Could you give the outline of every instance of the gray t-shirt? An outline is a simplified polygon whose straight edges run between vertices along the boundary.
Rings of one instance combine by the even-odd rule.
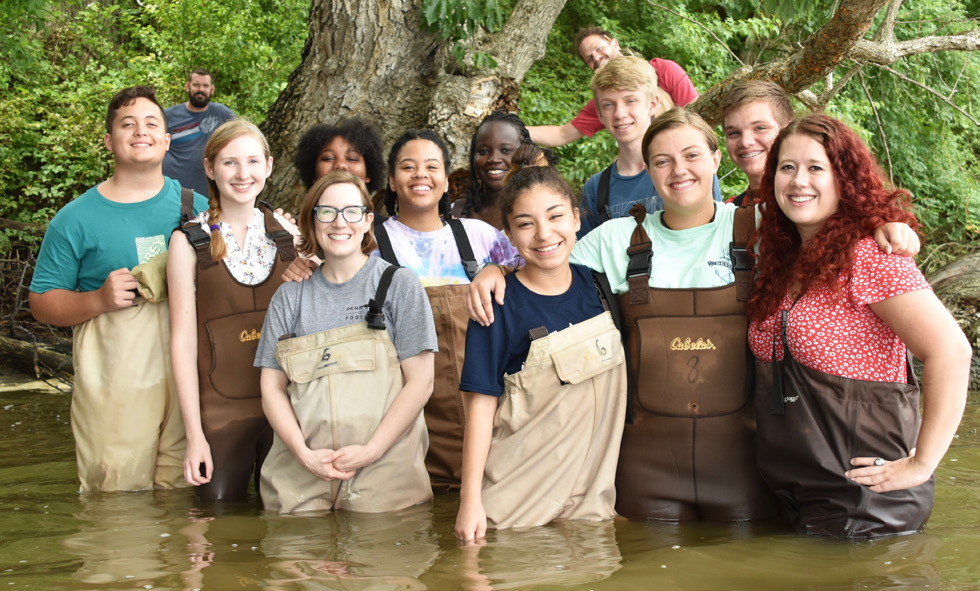
[[[234,118],[234,113],[223,104],[211,102],[204,112],[192,112],[187,109],[186,104],[182,103],[166,109],[168,132],[171,136],[171,143],[163,163],[163,174],[180,182],[181,186],[190,188],[202,195],[208,196],[209,190],[203,164],[205,146],[215,129],[225,122]]]
[[[281,369],[275,357],[278,340],[282,335],[291,333],[297,336],[304,336],[365,321],[369,300],[374,298],[382,273],[390,264],[377,257],[371,257],[351,280],[341,284],[329,283],[317,269],[311,279],[301,282],[284,283],[273,296],[266,314],[254,366]],[[412,271],[402,268],[394,274],[382,309],[386,326],[393,341],[400,361],[427,350],[438,351],[438,346],[434,323],[428,298],[419,280]]]

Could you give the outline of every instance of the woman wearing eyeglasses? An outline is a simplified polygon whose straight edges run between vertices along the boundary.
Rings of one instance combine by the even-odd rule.
[[[433,388],[433,356],[437,343],[429,302],[416,275],[368,254],[376,248],[373,232],[373,210],[364,182],[346,171],[335,171],[318,180],[306,195],[300,212],[301,254],[319,256],[324,262],[308,281],[283,284],[272,299],[264,323],[255,365],[260,368],[263,408],[276,436],[262,469],[261,496],[266,509],[287,513],[337,509],[364,512],[392,511],[429,500],[432,493],[424,462],[428,439],[421,411]]]

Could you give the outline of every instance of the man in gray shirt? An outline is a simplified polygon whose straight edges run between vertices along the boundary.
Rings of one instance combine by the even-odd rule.
[[[204,196],[209,196],[208,185],[203,166],[203,156],[205,147],[213,131],[223,123],[236,116],[226,105],[210,101],[215,89],[210,72],[203,69],[195,69],[190,74],[185,86],[189,101],[166,109],[167,131],[171,136],[171,144],[163,163],[163,174],[179,181],[182,186],[187,187]]]

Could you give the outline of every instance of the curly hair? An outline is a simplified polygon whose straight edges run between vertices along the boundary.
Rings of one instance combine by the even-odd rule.
[[[472,212],[477,212],[488,205],[492,205],[484,185],[480,180],[476,172],[475,162],[477,138],[484,125],[493,122],[502,122],[513,126],[521,139],[521,145],[534,145],[527,128],[517,114],[501,110],[495,110],[483,119],[474,131],[471,140],[469,159],[469,175],[465,198],[466,202],[463,211],[463,217],[467,217]],[[556,165],[559,160],[551,149],[541,149],[549,164]]]
[[[415,140],[425,140],[434,143],[440,150],[442,154],[444,167],[448,167],[451,161],[449,150],[443,139],[434,131],[427,129],[415,129],[404,132],[394,143],[389,152],[387,164],[388,164],[389,177],[393,177],[396,169],[398,156],[403,147],[409,142]],[[393,191],[389,182],[386,188],[385,205],[388,215],[397,215],[397,194]],[[441,216],[448,220],[451,216],[450,212],[451,206],[448,188],[448,169],[446,189],[439,203],[438,210]]]
[[[366,169],[368,191],[373,193],[382,188],[385,182],[382,134],[374,124],[361,118],[354,117],[340,121],[334,125],[318,124],[308,129],[298,141],[294,164],[306,189],[311,188],[316,179],[315,174],[316,166],[320,153],[326,145],[338,136],[342,137],[364,158]]]
[[[882,172],[869,148],[854,131],[841,122],[822,114],[812,114],[795,121],[782,130],[772,145],[759,192],[762,202],[762,218],[751,245],[758,245],[755,283],[747,308],[750,320],[761,321],[775,313],[781,300],[792,285],[799,285],[800,294],[815,286],[828,288],[834,298],[841,293],[840,277],[848,275],[853,264],[853,253],[856,243],[887,222],[903,222],[914,228],[919,226],[909,209],[908,191],[886,187]],[[825,150],[833,172],[839,199],[838,209],[804,246],[795,224],[782,212],[775,198],[774,179],[777,172],[781,147],[785,140],[792,135],[805,135],[819,142]]]

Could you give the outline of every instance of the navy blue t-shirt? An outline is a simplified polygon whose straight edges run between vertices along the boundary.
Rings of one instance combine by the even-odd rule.
[[[518,280],[519,270],[506,278],[505,305],[493,304],[494,323],[486,328],[472,321],[468,324],[464,364],[461,373],[460,390],[498,396],[504,392],[504,375],[519,372],[527,358],[531,343],[529,330],[544,326],[551,334],[599,315],[604,311],[595,289],[591,274],[587,267],[572,264],[572,284],[565,293],[553,296],[540,295],[531,291]]]

